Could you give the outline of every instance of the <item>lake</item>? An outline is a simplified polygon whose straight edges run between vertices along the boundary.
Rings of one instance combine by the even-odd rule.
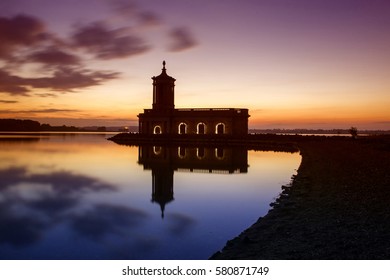
[[[107,140],[113,134],[103,133],[31,133],[7,135],[0,133],[0,259],[207,259],[215,252],[222,249],[228,240],[236,236],[269,211],[270,205],[281,192],[281,186],[289,183],[301,160],[299,153],[290,153],[207,147],[184,147],[122,146]]]

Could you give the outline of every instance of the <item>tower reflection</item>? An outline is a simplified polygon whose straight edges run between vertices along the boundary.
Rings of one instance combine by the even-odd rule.
[[[161,212],[161,217],[164,218],[165,205],[174,200],[174,193],[173,189],[174,181],[174,172],[190,172],[220,174],[228,174],[247,173],[248,166],[247,153],[247,149],[243,148],[223,147],[216,147],[202,146],[198,147],[180,146],[139,146],[138,163],[143,166],[144,170],[152,170],[152,202],[160,204]]]

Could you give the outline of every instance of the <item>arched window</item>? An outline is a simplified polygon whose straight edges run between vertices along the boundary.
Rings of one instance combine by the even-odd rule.
[[[178,134],[187,134],[187,124],[185,123],[180,123],[178,127]]]
[[[202,122],[200,123],[198,123],[197,126],[197,134],[205,134],[206,132],[206,124]]]
[[[204,147],[199,147],[201,148],[197,148],[197,153],[196,153],[198,158],[201,159],[203,159],[205,156],[205,151]]]
[[[161,126],[157,125],[156,125],[153,130],[153,134],[161,134],[162,132]]]
[[[153,153],[156,155],[160,155],[162,151],[162,147],[160,146],[153,146]]]
[[[224,149],[222,148],[216,148],[215,151],[215,155],[217,159],[222,160],[224,157]]]
[[[224,134],[225,132],[225,124],[223,123],[219,123],[216,125],[216,129],[215,133],[218,134]]]
[[[181,159],[185,158],[186,154],[186,148],[184,147],[178,147],[178,154],[179,158],[183,158]]]

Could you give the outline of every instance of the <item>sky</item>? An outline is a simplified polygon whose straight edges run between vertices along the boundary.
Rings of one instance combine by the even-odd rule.
[[[71,0],[63,1],[41,0],[1,0],[0,5],[0,118],[32,119],[53,125],[98,126],[137,126],[137,114],[152,107],[152,77],[161,74],[162,60],[166,61],[167,73],[176,79],[175,94],[175,108],[249,108],[249,128],[300,128],[319,129],[356,127],[360,129],[390,129],[390,1],[384,0],[167,0]]]

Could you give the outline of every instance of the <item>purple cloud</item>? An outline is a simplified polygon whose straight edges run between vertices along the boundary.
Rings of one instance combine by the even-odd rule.
[[[74,46],[85,49],[94,54],[97,58],[104,59],[122,58],[136,55],[144,53],[150,49],[140,37],[134,36],[125,32],[128,29],[109,29],[104,23],[94,23],[80,28],[73,34],[72,38]]]
[[[158,25],[162,23],[161,17],[152,11],[144,10],[138,5],[133,1],[110,1],[109,2],[113,9],[114,14],[124,19],[129,20],[134,20],[137,25],[146,26],[153,26]]]
[[[161,18],[156,14],[152,12],[148,11],[142,11],[144,12],[139,12],[137,15],[139,22],[142,26],[157,26],[161,24],[163,22]]]
[[[73,91],[77,89],[99,85],[106,81],[118,78],[119,74],[120,73],[114,72],[92,71],[83,69],[76,69],[68,67],[63,67],[57,69],[51,76],[36,78],[25,78],[13,75],[12,75],[6,71],[0,69],[0,92],[7,93],[16,96],[29,96],[30,88],[44,88],[59,91]]]
[[[23,79],[17,76],[12,75],[6,71],[1,69],[0,70],[0,92],[7,93],[14,96],[28,96],[28,94],[29,90],[23,85],[22,81]]]
[[[113,12],[116,14],[127,18],[132,16],[137,13],[138,8],[135,2],[133,1],[124,1],[118,0],[112,1],[114,0],[109,0],[108,2],[111,6],[113,8]]]
[[[188,28],[182,27],[178,27],[170,31],[169,35],[172,41],[171,46],[170,44],[169,50],[173,52],[178,52],[186,50],[191,48],[197,45],[198,44],[197,42]]]
[[[119,73],[112,71],[96,71],[87,69],[83,66],[85,62],[74,51],[67,42],[68,38],[60,39],[47,32],[47,27],[42,21],[32,16],[24,15],[18,15],[10,18],[0,17],[0,61],[3,61],[4,65],[0,70],[0,92],[13,96],[30,96],[32,89],[37,88],[48,89],[55,92],[67,92],[92,86],[99,85],[109,80],[115,79],[119,77]],[[140,51],[140,46],[137,50],[137,40],[128,36],[119,37],[117,33],[101,28],[95,38],[103,40],[109,40],[109,43],[104,44],[98,40],[94,42],[97,44],[103,44],[102,49],[96,49],[99,51],[99,57],[109,57],[111,52],[119,56]],[[33,63],[43,64],[45,71],[42,77],[23,77],[18,74],[21,67]],[[91,34],[88,29],[83,29],[84,33],[78,35],[84,35],[93,42],[93,33]],[[93,43],[87,46],[92,48]],[[53,94],[52,91],[47,94]]]
[[[47,24],[33,16],[20,14],[12,17],[0,17],[0,62],[2,66],[0,70],[0,92],[13,96],[31,96],[34,89],[46,89],[43,93],[34,93],[35,96],[52,97],[59,93],[64,93],[102,84],[119,77],[119,73],[115,71],[103,71],[87,69],[85,60],[78,51],[84,51],[91,55],[98,60],[106,60],[132,57],[148,52],[151,48],[140,31],[146,32],[144,27],[161,25],[163,21],[157,13],[145,10],[131,1],[114,1],[116,14],[126,18],[125,24],[120,28],[114,28],[107,23],[99,22],[78,26],[70,36],[61,38],[50,31]],[[169,34],[172,41],[169,50],[175,52],[187,50],[198,44],[188,28],[174,28]],[[35,76],[23,77],[20,70],[25,66],[29,67],[31,63],[41,65],[44,71],[36,71]],[[11,104],[12,101],[1,100],[1,104]],[[39,78],[37,73],[41,73]]]
[[[25,15],[18,15],[12,18],[8,18],[0,17],[0,58],[9,58],[15,48],[23,46],[23,47],[37,44],[39,42],[44,41],[48,38],[48,34],[45,31],[45,26],[43,22],[38,19],[31,16]]]
[[[81,59],[75,55],[66,52],[62,50],[59,50],[54,47],[50,47],[43,50],[37,51],[27,56],[26,60],[31,62],[35,62],[45,64],[49,66],[52,65],[78,65],[81,63]]]
[[[93,71],[81,69],[75,69],[67,67],[63,67],[58,69],[54,72],[52,76],[48,77],[38,78],[24,79],[27,84],[33,87],[38,88],[45,88],[57,90],[67,91],[71,91],[75,89],[88,87],[98,85],[108,80],[118,78],[119,73],[115,72],[111,72]]]

